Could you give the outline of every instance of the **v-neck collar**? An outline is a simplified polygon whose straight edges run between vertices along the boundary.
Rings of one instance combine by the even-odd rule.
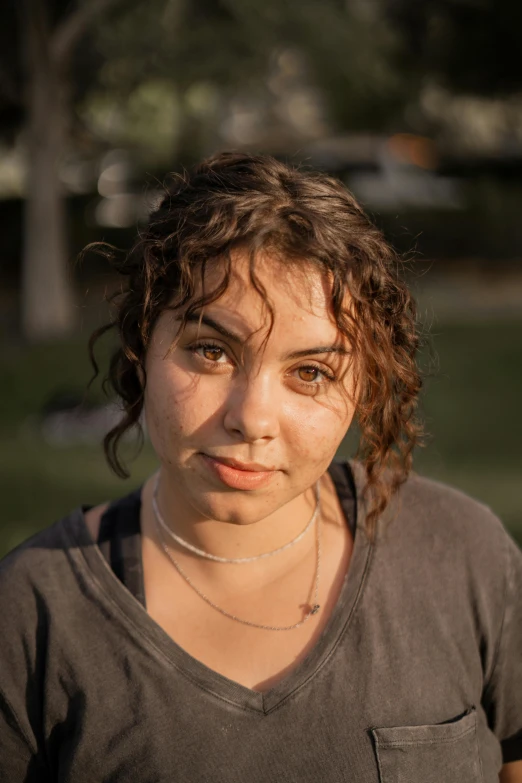
[[[267,714],[308,684],[328,662],[347,630],[363,589],[370,564],[373,547],[364,530],[365,513],[363,496],[364,470],[357,462],[350,462],[356,490],[356,533],[349,566],[337,602],[323,631],[306,657],[286,676],[265,692],[256,691],[240,684],[215,671],[192,656],[174,641],[146,611],[144,607],[119,580],[90,534],[85,522],[83,507],[77,509],[64,520],[64,531],[69,541],[69,553],[75,565],[85,575],[87,570],[97,599],[135,631],[134,635],[152,651],[199,687],[218,698],[241,708]],[[343,498],[342,484],[334,475],[339,466],[335,465],[330,469],[342,505],[347,502],[347,494]]]

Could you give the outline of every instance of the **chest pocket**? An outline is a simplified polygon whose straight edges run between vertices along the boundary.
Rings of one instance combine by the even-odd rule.
[[[462,783],[482,783],[483,779],[476,735],[476,712],[473,708],[463,716],[449,723],[433,725],[381,728],[375,728],[371,730],[375,745],[381,783]]]

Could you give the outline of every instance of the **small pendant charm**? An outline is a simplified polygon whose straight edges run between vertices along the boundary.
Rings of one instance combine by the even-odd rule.
[[[320,609],[320,605],[316,604],[311,609],[310,613],[311,615],[315,615],[319,610]]]

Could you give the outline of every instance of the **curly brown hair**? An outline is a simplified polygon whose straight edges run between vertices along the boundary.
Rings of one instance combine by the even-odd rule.
[[[405,283],[399,277],[402,262],[342,183],[322,173],[295,168],[268,156],[222,152],[181,175],[174,175],[157,209],[151,215],[147,227],[117,269],[129,278],[127,288],[113,299],[114,315],[110,322],[91,334],[89,350],[96,377],[98,370],[93,351],[97,339],[110,329],[117,329],[120,343],[112,357],[105,384],[116,393],[123,405],[123,419],[104,437],[104,450],[110,466],[121,478],[129,475],[118,453],[121,439],[130,428],[140,427],[146,381],[145,356],[157,318],[167,307],[179,310],[183,327],[192,313],[221,296],[229,284],[232,249],[241,248],[250,251],[250,279],[272,314],[267,293],[256,278],[253,260],[260,250],[269,250],[288,263],[304,262],[314,265],[331,279],[331,309],[340,333],[348,339],[357,369],[355,409],[360,435],[357,457],[364,464],[367,480],[366,491],[371,497],[365,527],[372,536],[376,520],[411,470],[412,450],[423,434],[415,411],[422,380],[416,363],[419,338],[415,304]],[[207,270],[216,260],[223,265],[223,279],[214,290],[196,294]],[[345,306],[349,293],[350,307]]]

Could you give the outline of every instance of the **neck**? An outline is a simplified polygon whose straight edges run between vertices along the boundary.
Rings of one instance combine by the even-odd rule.
[[[181,492],[169,481],[165,474],[160,472],[157,495],[157,504],[164,522],[174,533],[196,548],[222,558],[248,558],[283,547],[294,539],[305,529],[314,513],[316,505],[316,494],[313,486],[309,488],[272,513],[252,523],[246,524],[210,519],[204,516],[186,501]],[[158,474],[154,474],[147,482],[143,491],[144,510],[151,526],[149,532],[158,527],[152,509],[152,499]],[[314,544],[313,531],[309,531],[300,542],[299,548],[307,549]],[[166,532],[168,546],[178,547]],[[183,549],[185,555],[200,558]]]

